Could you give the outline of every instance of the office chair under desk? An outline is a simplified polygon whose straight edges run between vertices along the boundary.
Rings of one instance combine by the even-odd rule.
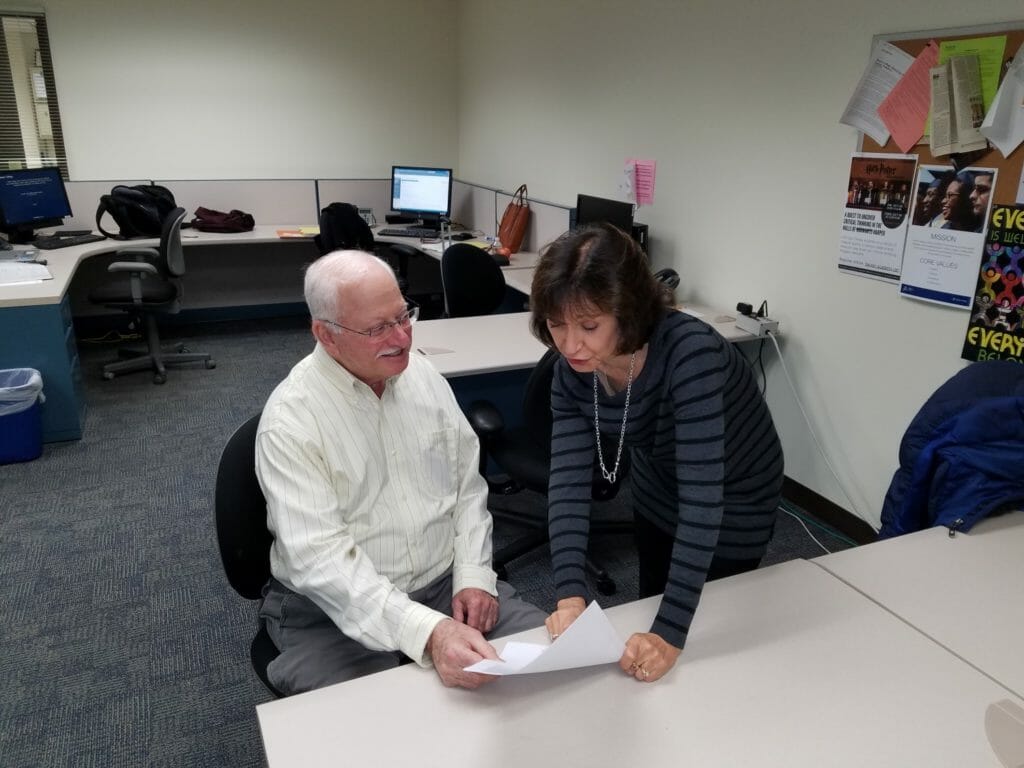
[[[273,539],[267,527],[266,501],[255,473],[255,439],[261,414],[257,413],[240,426],[229,439],[222,452],[218,468],[215,491],[215,510],[217,537],[224,570],[229,582],[238,594],[249,600],[261,599],[263,588],[271,576],[270,549]],[[250,645],[250,657],[254,670],[267,689],[280,698],[283,694],[269,682],[267,667],[279,654],[262,621]]]
[[[362,250],[374,254],[390,264],[395,271],[401,291],[406,294],[408,283],[408,266],[410,257],[416,257],[421,254],[414,247],[401,243],[377,242],[374,238],[371,228],[360,215],[356,206],[350,203],[332,202],[321,210],[319,221],[319,232],[314,241],[321,255],[338,250]]]
[[[166,350],[161,344],[156,318],[156,314],[174,314],[180,311],[182,292],[180,278],[186,273],[180,230],[187,211],[178,206],[164,218],[159,248],[130,246],[116,250],[118,260],[108,266],[108,271],[121,276],[116,280],[93,288],[88,294],[91,303],[138,315],[145,328],[147,344],[144,349],[123,348],[118,352],[122,360],[106,364],[103,369],[103,377],[109,380],[119,374],[149,370],[154,370],[154,384],[166,383],[166,366],[202,362],[208,370],[216,366],[209,353],[186,352],[184,344],[178,343]]]
[[[510,482],[503,485],[488,481],[493,492],[508,494],[525,488],[547,496],[550,471],[552,421],[550,393],[554,367],[560,355],[556,350],[550,348],[535,366],[526,383],[522,404],[523,427],[506,429],[501,414],[491,402],[475,400],[467,410],[468,421],[481,440],[480,472],[485,476],[489,457],[509,476]],[[528,532],[493,554],[494,568],[504,577],[507,564],[518,557],[549,542],[546,508],[544,514],[529,518],[492,509],[495,516],[526,527]],[[594,501],[607,501],[615,496],[629,468],[628,456],[624,453],[622,468],[614,484],[609,483],[596,473],[591,486],[591,496]],[[633,528],[632,520],[604,520],[592,517],[590,524],[591,535],[609,534],[616,535],[631,533]],[[595,580],[599,592],[606,595],[614,594],[616,587],[607,570],[587,555],[587,570]]]
[[[506,285],[504,275],[498,265],[487,251],[467,243],[454,243],[444,250],[441,261],[441,273],[444,297],[445,315],[452,318],[491,314],[501,306],[505,297]]]

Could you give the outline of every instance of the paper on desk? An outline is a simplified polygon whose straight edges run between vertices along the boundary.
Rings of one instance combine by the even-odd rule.
[[[1015,56],[979,129],[980,133],[995,145],[1005,157],[1014,151],[1024,140],[1024,44]]]
[[[27,262],[9,261],[0,261],[0,285],[12,285],[38,283],[53,277],[45,265]]]
[[[560,637],[550,644],[537,644],[509,641],[499,653],[503,661],[482,660],[464,670],[493,675],[512,675],[545,672],[591,666],[615,662],[620,659],[625,649],[625,644],[596,602],[592,602],[587,608]]]

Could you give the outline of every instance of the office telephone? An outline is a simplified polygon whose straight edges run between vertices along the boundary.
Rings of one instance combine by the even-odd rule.
[[[372,208],[358,207],[358,213],[368,226],[372,227],[376,225],[376,220]]]

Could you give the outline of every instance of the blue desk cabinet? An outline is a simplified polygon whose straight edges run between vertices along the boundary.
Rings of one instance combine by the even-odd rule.
[[[41,410],[44,443],[81,439],[86,409],[80,363],[74,332],[69,299],[66,295],[61,303],[18,307],[4,307],[0,313],[0,369],[21,368],[35,368],[42,375],[44,400]]]

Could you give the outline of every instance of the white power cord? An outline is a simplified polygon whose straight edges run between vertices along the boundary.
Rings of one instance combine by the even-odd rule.
[[[769,331],[767,335],[775,346],[779,361],[786,378],[813,440],[825,462],[850,504],[853,512],[863,519],[857,510],[856,505],[851,494],[833,466],[816,434],[805,409],[800,399],[781,352],[775,333]]]

